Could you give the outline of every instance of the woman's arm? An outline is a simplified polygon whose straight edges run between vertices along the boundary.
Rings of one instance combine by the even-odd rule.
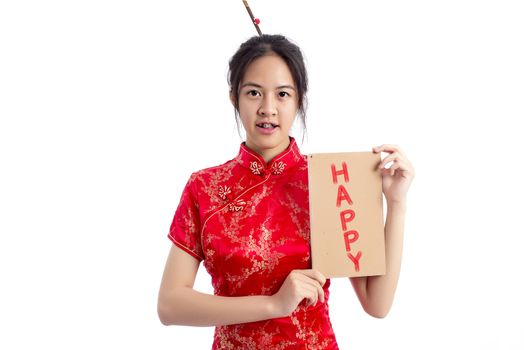
[[[193,290],[194,283],[200,262],[173,244],[167,260],[159,292],[157,309],[160,321],[165,325],[214,326],[257,321],[274,317],[272,307],[269,296],[224,297],[206,294]]]
[[[385,152],[390,154],[380,161],[378,168],[382,175],[382,189],[387,202],[387,216],[385,226],[386,275],[350,278],[358,298],[365,311],[374,317],[382,318],[387,315],[391,307],[399,278],[402,254],[407,191],[415,175],[415,169],[404,153],[397,145],[385,144],[372,149],[374,153]],[[385,167],[387,163],[392,163],[389,169]]]
[[[277,293],[270,296],[263,295],[253,296],[227,297],[206,294],[193,290],[194,283],[199,264],[199,261],[173,244],[167,260],[158,297],[158,314],[161,321],[164,325],[214,326],[251,322],[286,316],[290,315],[304,298],[308,300],[308,306],[316,304],[318,300],[324,303],[324,292],[322,288],[327,279],[319,272],[311,269],[301,270],[292,270],[288,275]]]
[[[372,316],[379,318],[385,317],[388,313],[392,305],[399,277],[401,264],[403,243],[403,237],[406,205],[405,201],[401,202],[388,203],[387,210],[387,216],[385,226],[386,274],[379,276],[357,277],[350,278],[351,283],[362,306],[366,312]]]

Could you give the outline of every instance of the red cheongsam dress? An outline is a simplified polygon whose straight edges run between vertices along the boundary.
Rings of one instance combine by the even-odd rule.
[[[215,295],[226,296],[272,295],[277,292],[290,272],[295,269],[311,269],[307,161],[306,156],[301,154],[294,138],[290,136],[290,144],[287,149],[275,157],[267,165],[261,156],[242,143],[238,155],[224,164],[194,172],[190,177],[184,189],[172,222],[168,236],[173,243],[203,263],[211,277]],[[307,301],[303,300],[290,316],[253,322],[220,326],[215,327],[213,349],[289,350],[294,349],[338,349],[330,318],[328,305],[330,280],[328,278],[323,287],[325,294],[325,302],[318,301],[315,306],[305,307]]]

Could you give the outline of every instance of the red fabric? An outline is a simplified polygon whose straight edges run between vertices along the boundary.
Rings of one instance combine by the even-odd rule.
[[[242,143],[238,155],[233,159],[221,165],[197,171],[191,175],[183,191],[180,203],[175,213],[168,236],[173,243],[203,263],[211,277],[216,296],[272,295],[277,292],[292,269],[311,269],[307,160],[300,152],[294,138],[290,137],[290,146],[266,165],[263,158]],[[339,349],[330,321],[328,304],[330,279],[324,284],[325,302],[318,301],[316,306],[305,307],[305,299],[290,316],[254,322],[216,327],[212,349]]]

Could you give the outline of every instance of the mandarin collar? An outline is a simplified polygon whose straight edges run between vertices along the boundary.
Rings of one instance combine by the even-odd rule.
[[[236,158],[237,161],[255,175],[260,176],[264,176],[268,172],[274,175],[280,175],[284,173],[295,165],[300,162],[302,156],[294,138],[290,136],[290,144],[286,149],[276,156],[266,164],[265,161],[261,155],[247,147],[244,141],[241,143],[239,152]]]

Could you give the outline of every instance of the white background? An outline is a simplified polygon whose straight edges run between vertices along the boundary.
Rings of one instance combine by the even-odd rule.
[[[228,61],[240,44],[256,32],[241,1],[1,1],[0,5],[0,294],[0,349],[110,349],[211,349],[213,327],[162,326],[156,314],[157,293],[170,245],[167,233],[183,187],[192,171],[224,162],[236,156],[241,140],[237,133],[226,78]],[[330,309],[340,349],[524,349],[522,249],[522,180],[521,139],[524,110],[524,7],[520,1],[345,1],[251,0],[250,4],[264,32],[285,34],[303,49],[310,75],[308,133],[301,152],[370,151],[372,146],[389,143],[401,146],[417,172],[409,192],[402,269],[393,309],[385,319],[374,319],[362,310],[347,278],[332,280]],[[201,264],[195,288],[212,294],[209,277]]]

